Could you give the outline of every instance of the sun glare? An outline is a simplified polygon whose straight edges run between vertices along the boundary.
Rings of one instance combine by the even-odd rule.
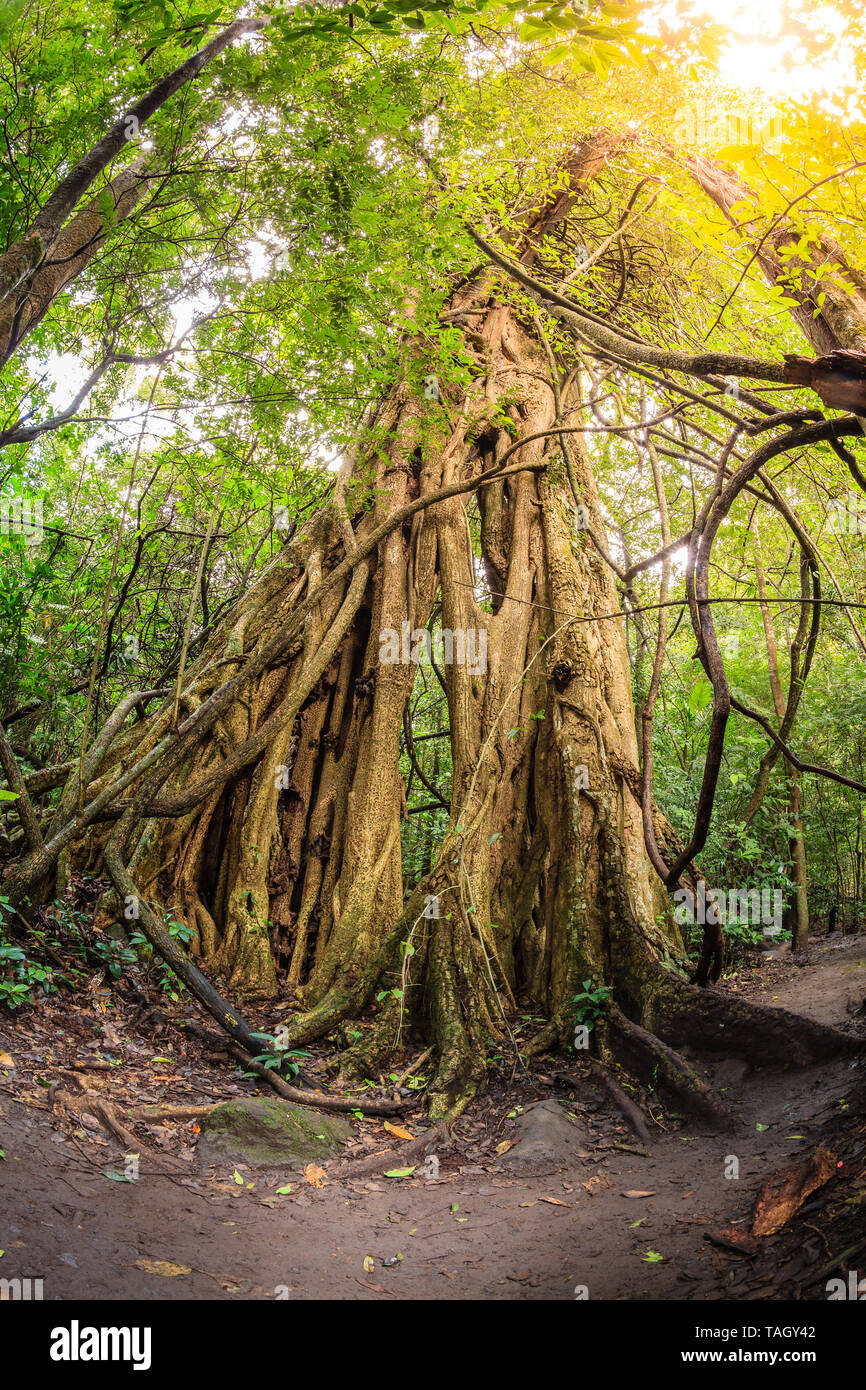
[[[845,43],[845,19],[833,6],[817,4],[808,8],[807,19],[793,13],[789,0],[759,0],[758,4],[735,0],[692,0],[689,14],[708,17],[728,31],[729,39],[718,62],[718,70],[726,84],[746,90],[759,90],[773,97],[788,97],[800,100],[838,92],[853,85],[856,77],[852,52]]]

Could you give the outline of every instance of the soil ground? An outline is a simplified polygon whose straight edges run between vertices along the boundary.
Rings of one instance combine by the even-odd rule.
[[[712,1133],[690,1118],[670,1115],[658,1096],[632,1091],[652,1117],[653,1149],[646,1156],[602,1084],[574,1059],[543,1057],[524,1076],[504,1059],[498,1079],[451,1131],[451,1144],[439,1148],[439,1178],[376,1176],[329,1180],[318,1189],[298,1171],[279,1174],[202,1167],[195,1158],[196,1121],[134,1125],[141,1152],[138,1181],[124,1181],[124,1148],[79,1104],[75,1114],[59,1101],[81,1089],[123,1108],[154,1101],[193,1104],[270,1091],[179,1036],[162,1013],[135,1011],[96,975],[86,1007],[58,995],[15,1017],[0,1018],[0,1046],[14,1061],[0,1076],[0,1278],[42,1277],[45,1299],[533,1299],[573,1299],[580,1285],[592,1299],[826,1298],[813,1276],[851,1246],[866,1246],[866,1103],[863,1059],[846,1058],[806,1070],[762,1069],[760,1059],[700,1061],[735,1116],[729,1134]],[[816,939],[804,959],[755,957],[723,986],[857,1032],[866,992],[866,936]],[[776,1169],[812,1154],[820,1142],[831,1147],[841,1167],[781,1232],[744,1255],[718,1242],[721,1228],[747,1228],[756,1193]],[[535,1177],[510,1173],[497,1150],[515,1139],[534,1102],[556,1099],[575,1120],[575,1150],[565,1170]],[[355,1155],[398,1146],[378,1118],[359,1121]],[[425,1129],[422,1113],[410,1110],[396,1121],[416,1136]],[[736,1157],[740,1176],[725,1177]]]

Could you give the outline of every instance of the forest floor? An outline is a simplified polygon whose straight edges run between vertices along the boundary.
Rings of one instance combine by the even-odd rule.
[[[581,1286],[592,1299],[826,1298],[826,1266],[866,1265],[866,1062],[848,1057],[805,1070],[766,1069],[729,1058],[699,1061],[735,1116],[730,1133],[714,1133],[688,1117],[676,1117],[639,1087],[632,1092],[653,1115],[654,1143],[644,1152],[601,1082],[573,1059],[543,1057],[514,1077],[508,1063],[438,1150],[439,1175],[330,1177],[318,1188],[301,1173],[205,1168],[197,1158],[195,1120],[133,1125],[141,1156],[137,1181],[124,1181],[124,1148],[85,1110],[90,1096],[122,1108],[160,1101],[190,1105],[271,1092],[174,1030],[168,1007],[155,1014],[97,973],[87,994],[54,995],[15,1016],[0,1016],[0,1099],[0,1278],[43,1278],[45,1299],[198,1299],[287,1297],[294,1299],[573,1299]],[[804,958],[752,956],[723,987],[855,1032],[861,1028],[866,990],[866,936],[816,938]],[[772,1235],[754,1240],[747,1235],[757,1192],[781,1167],[810,1157],[822,1143],[832,1151],[834,1174]],[[378,1117],[358,1122],[351,1157],[398,1146]],[[419,1107],[396,1121],[417,1136],[426,1127]],[[61,1099],[77,1091],[85,1100],[69,1110]]]

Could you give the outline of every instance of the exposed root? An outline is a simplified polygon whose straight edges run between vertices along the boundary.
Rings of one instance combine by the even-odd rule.
[[[532,1057],[540,1055],[563,1041],[561,1025],[558,1020],[551,1020],[529,1041],[522,1048],[524,1057]]]
[[[273,1087],[281,1097],[294,1103],[328,1111],[347,1112],[362,1108],[366,1113],[387,1115],[398,1113],[407,1108],[408,1102],[397,1099],[336,1096],[317,1091],[303,1090],[290,1085],[277,1075],[273,1068],[267,1068],[251,1060],[241,1049],[232,1047],[233,1051],[248,1069],[259,1075]]]
[[[774,1066],[809,1066],[827,1058],[857,1051],[863,1046],[857,1038],[831,1026],[819,1023],[784,1009],[735,998],[717,989],[697,989],[660,968],[652,989],[650,1006],[644,1021],[670,1044],[738,1056],[752,1064]]]
[[[426,987],[428,1014],[439,1062],[428,1092],[430,1118],[453,1120],[463,1113],[477,1092],[485,1076],[487,1042],[497,1034],[490,1015],[486,983],[474,958],[467,924],[456,912],[451,920],[440,918],[431,934]]]
[[[620,1108],[631,1128],[647,1149],[651,1148],[653,1142],[643,1114],[639,1107],[629,1098],[606,1067],[595,1059],[591,1059],[593,1069],[601,1078],[616,1104]]]
[[[205,1104],[178,1105],[170,1104],[156,1104],[129,1110],[125,1113],[130,1120],[151,1123],[164,1120],[175,1121],[197,1120],[210,1114],[219,1102]]]
[[[612,1005],[605,1017],[603,1031],[606,1046],[631,1072],[654,1085],[660,1084],[675,1095],[689,1109],[719,1128],[730,1128],[733,1119],[688,1062],[658,1037],[627,1018],[616,1005]]]
[[[382,1007],[371,1028],[364,1032],[356,1043],[341,1055],[339,1079],[341,1083],[352,1083],[367,1077],[375,1077],[388,1060],[395,1046],[400,1026],[400,1004],[392,994],[383,1002]]]
[[[398,1150],[392,1150],[352,1161],[344,1162],[332,1169],[327,1169],[329,1177],[338,1180],[384,1172],[390,1168],[407,1166],[407,1162],[415,1164],[434,1147],[441,1148],[450,1145],[448,1129],[444,1121],[440,1121],[423,1135],[412,1141],[402,1144]]]
[[[233,1039],[248,1051],[255,1051],[256,1043],[252,1031],[234,1007],[221,995],[169,932],[141,896],[129,872],[113,839],[109,839],[104,849],[104,861],[115,888],[122,900],[134,900],[138,908],[138,924],[153,948],[187,986],[191,992]]]
[[[410,1076],[418,1072],[421,1068],[432,1056],[434,1051],[433,1047],[428,1047],[425,1051],[420,1054],[398,1077],[395,1083],[395,1089],[403,1086]]]

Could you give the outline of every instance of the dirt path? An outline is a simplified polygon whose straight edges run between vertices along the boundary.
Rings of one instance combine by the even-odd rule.
[[[98,1149],[31,1105],[15,1102],[15,1072],[0,1078],[0,1250],[0,1278],[42,1277],[45,1298],[236,1298],[351,1299],[573,1299],[578,1285],[593,1299],[719,1297],[726,1258],[704,1235],[729,1221],[732,1211],[748,1212],[756,1190],[781,1164],[814,1150],[822,1124],[843,1112],[863,1064],[849,1059],[805,1071],[761,1071],[757,1057],[752,1068],[729,1059],[706,1067],[737,1119],[734,1132],[720,1137],[690,1123],[658,1135],[650,1158],[608,1147],[617,1142],[637,1147],[609,1102],[576,1087],[565,1107],[580,1119],[580,1158],[555,1175],[511,1177],[487,1156],[478,1162],[476,1119],[455,1127],[455,1148],[441,1154],[440,1180],[375,1178],[331,1183],[319,1191],[292,1174],[266,1183],[254,1173],[243,1174],[256,1188],[237,1187],[230,1173],[214,1173],[168,1158],[142,1158],[139,1181],[126,1183],[103,1176],[123,1164],[113,1143]],[[866,995],[866,937],[822,941],[802,968],[783,958],[766,965],[758,980],[733,982],[735,987],[824,1021],[851,1026],[851,1011]],[[546,1078],[523,1089],[522,1108],[569,1093]],[[156,1261],[189,1269],[189,1274],[154,1273],[135,1262]],[[0,1044],[14,1053],[15,1029],[5,1026]],[[498,1132],[508,1138],[521,1116],[504,1121]],[[277,1197],[275,1187],[292,1180],[292,1194]],[[739,1177],[730,1177],[733,1157],[739,1162]]]

